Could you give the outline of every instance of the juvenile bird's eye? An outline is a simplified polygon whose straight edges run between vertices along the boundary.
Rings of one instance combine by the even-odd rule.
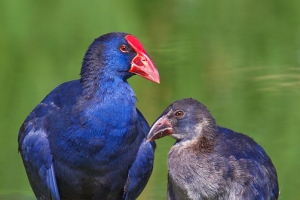
[[[181,117],[185,114],[184,113],[183,111],[176,111],[175,114],[175,116],[180,117]]]
[[[129,52],[129,48],[125,45],[123,45],[125,44],[121,45],[119,49],[120,49],[121,52]]]

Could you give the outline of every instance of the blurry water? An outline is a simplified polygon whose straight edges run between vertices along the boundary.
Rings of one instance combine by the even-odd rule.
[[[17,148],[17,138],[18,130],[23,121],[36,104],[57,85],[63,82],[78,78],[82,58],[86,49],[93,39],[102,34],[113,31],[129,32],[137,36],[142,42],[159,69],[161,77],[160,86],[136,76],[129,80],[138,97],[138,106],[151,125],[154,121],[169,104],[180,98],[193,97],[205,104],[211,111],[218,124],[246,134],[254,138],[268,153],[277,169],[282,199],[296,199],[300,194],[300,174],[296,172],[300,167],[298,159],[300,150],[299,142],[300,103],[300,58],[300,2],[295,0],[287,2],[279,1],[219,1],[211,3],[207,1],[152,1],[146,2],[130,1],[122,2],[114,0],[105,4],[101,2],[77,3],[66,1],[49,4],[36,1],[19,2],[9,1],[0,2],[0,22],[1,26],[0,49],[1,112],[0,119],[1,132],[0,147],[0,199],[34,199]],[[165,199],[167,179],[167,152],[174,142],[170,137],[158,141],[154,171],[149,183],[139,199]]]

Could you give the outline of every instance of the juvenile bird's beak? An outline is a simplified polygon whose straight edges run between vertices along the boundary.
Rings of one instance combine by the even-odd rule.
[[[173,132],[172,126],[167,117],[168,116],[163,116],[154,123],[149,132],[147,138],[147,142],[153,141],[157,139],[161,138],[168,135],[171,135]]]
[[[136,38],[132,35],[127,35],[125,38],[130,45],[137,53],[137,54],[133,59],[131,63],[131,67],[129,71],[130,72],[141,76],[142,77],[154,82],[159,83],[160,83],[160,79],[158,71],[153,62],[144,49],[142,45],[137,38]]]

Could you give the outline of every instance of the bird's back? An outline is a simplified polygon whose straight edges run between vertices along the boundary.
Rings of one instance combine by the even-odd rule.
[[[49,129],[48,122],[54,117],[58,125],[62,121],[59,117],[64,101],[67,101],[69,105],[74,103],[77,100],[73,98],[79,95],[75,95],[81,92],[80,89],[79,81],[72,81],[61,84],[57,87],[44,98],[27,117],[21,127],[19,132],[18,139],[19,146],[18,148],[22,157],[25,168],[31,185],[38,199],[46,199],[50,196],[54,199],[60,199],[55,176],[54,173],[54,168],[52,154],[48,137],[48,131]],[[70,95],[64,96],[70,98],[62,98],[63,94],[67,93]]]
[[[219,127],[218,131],[220,134],[215,146],[214,150],[219,158],[224,158],[228,164],[227,173],[223,175],[227,180],[227,184],[232,185],[231,189],[235,196],[244,199],[254,199],[259,200],[270,199],[277,199],[279,191],[276,170],[271,160],[262,147],[251,138],[246,135],[239,133],[237,133],[229,129]],[[239,186],[242,190],[239,192]]]

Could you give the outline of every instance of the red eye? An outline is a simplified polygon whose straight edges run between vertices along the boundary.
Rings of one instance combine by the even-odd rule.
[[[129,48],[125,45],[121,45],[120,48],[119,48],[121,52],[129,52]]]

